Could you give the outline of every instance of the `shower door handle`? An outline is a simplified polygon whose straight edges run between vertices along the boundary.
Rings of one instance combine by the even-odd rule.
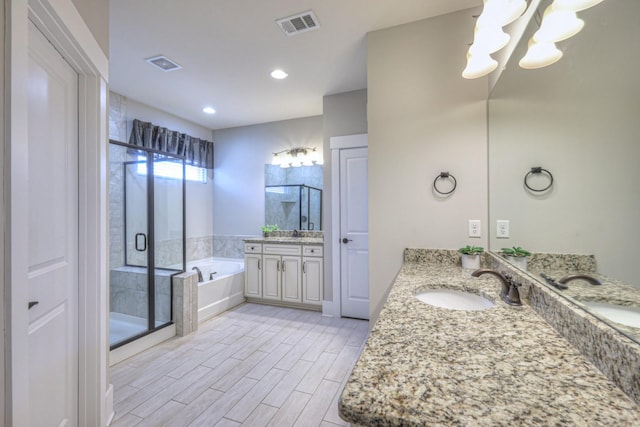
[[[137,233],[135,236],[135,249],[138,251],[143,252],[147,250],[147,238],[146,234],[142,233]]]

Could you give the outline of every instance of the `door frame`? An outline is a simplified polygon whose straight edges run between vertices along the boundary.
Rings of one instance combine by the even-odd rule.
[[[330,138],[331,162],[331,213],[332,233],[331,237],[332,255],[332,291],[333,296],[332,309],[322,310],[327,314],[336,317],[341,317],[341,263],[340,253],[341,249],[340,236],[341,231],[340,226],[340,212],[341,208],[340,197],[340,150],[344,149],[363,148],[368,148],[368,134],[354,134],[356,135],[339,136]]]
[[[108,337],[107,310],[107,198],[108,84],[108,60],[73,4],[71,0],[6,0],[5,28],[7,36],[6,50],[4,55],[6,88],[4,96],[4,181],[3,194],[7,204],[3,206],[6,217],[4,226],[5,266],[4,284],[6,317],[5,354],[5,425],[28,425],[30,412],[28,382],[19,378],[28,372],[28,290],[26,286],[28,250],[22,239],[28,234],[28,202],[20,183],[27,182],[28,170],[28,20],[32,21],[78,74],[78,145],[79,256],[78,321],[79,373],[78,424],[106,426],[112,414],[112,390],[107,380]]]

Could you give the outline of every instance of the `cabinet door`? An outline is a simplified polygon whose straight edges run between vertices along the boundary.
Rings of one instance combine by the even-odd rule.
[[[285,301],[300,303],[302,302],[301,266],[301,257],[286,256],[282,256],[282,300]]]
[[[262,297],[262,286],[261,255],[247,255],[245,257],[245,296],[249,297],[260,298]]]
[[[303,257],[303,303],[321,305],[323,298],[323,258],[315,257]]]
[[[263,288],[262,297],[265,299],[281,300],[281,279],[282,257],[277,255],[263,255]]]

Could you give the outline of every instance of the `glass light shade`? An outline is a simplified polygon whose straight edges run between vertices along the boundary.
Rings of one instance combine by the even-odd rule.
[[[303,166],[313,166],[314,163],[310,156],[305,156],[305,157],[302,163]]]
[[[476,26],[473,45],[472,46],[474,53],[485,52],[489,54],[496,52],[506,46],[510,39],[510,35],[504,32],[501,27],[496,26],[490,27],[480,27]]]
[[[564,40],[578,33],[584,26],[584,21],[578,18],[575,12],[569,10],[555,9],[552,4],[545,10],[540,28],[534,35],[535,40],[539,42],[556,42]]]
[[[560,60],[563,54],[552,42],[538,42],[532,38],[529,42],[528,50],[524,57],[519,62],[520,67],[527,69],[535,69],[544,67],[552,64]]]
[[[587,9],[596,5],[602,2],[604,0],[555,0],[553,4],[554,9],[559,10],[568,10],[576,12]]]
[[[278,166],[282,164],[282,156],[281,156],[274,152],[272,160],[272,165],[274,165]]]
[[[483,10],[477,21],[478,27],[493,26],[502,27],[512,22],[522,15],[526,9],[527,5],[526,0],[485,0]]]
[[[311,160],[314,164],[322,164],[322,160],[319,153],[315,147],[309,154],[309,156]]]
[[[462,73],[462,77],[466,79],[473,79],[481,77],[490,73],[497,68],[498,62],[492,58],[488,53],[473,53],[470,51],[467,55],[467,65]]]

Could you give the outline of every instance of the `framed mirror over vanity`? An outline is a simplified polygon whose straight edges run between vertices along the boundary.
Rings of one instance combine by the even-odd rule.
[[[266,164],[265,169],[265,224],[276,224],[282,230],[301,230],[318,231],[322,230],[322,218],[323,172],[322,165],[291,167],[283,168],[277,165]]]
[[[518,62],[525,54],[529,40],[540,24],[534,16],[491,93],[489,101],[489,202],[491,223],[490,248],[497,253],[504,247],[522,246],[532,252],[527,269],[529,275],[607,323],[640,344],[640,279],[638,272],[637,248],[640,241],[640,138],[640,82],[637,77],[640,58],[637,42],[640,38],[640,3],[636,0],[615,0],[605,2],[579,13],[585,23],[583,31],[557,45],[564,55],[558,62],[543,68],[529,70],[518,67]],[[553,184],[545,191],[530,191],[523,178],[535,167],[541,167],[553,174]],[[601,281],[602,285],[577,278],[557,287],[561,279],[574,274],[585,274]],[[498,238],[496,223],[509,220],[508,238]],[[541,14],[550,1],[542,1],[539,10]]]

